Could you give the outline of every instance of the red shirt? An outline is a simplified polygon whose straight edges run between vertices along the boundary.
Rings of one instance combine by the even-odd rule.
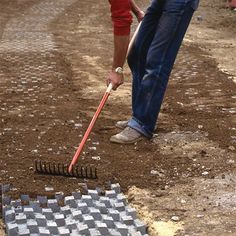
[[[111,5],[111,17],[113,22],[114,28],[114,34],[117,35],[129,35],[130,31],[130,26],[132,22],[131,7],[130,0],[109,0],[109,1]]]

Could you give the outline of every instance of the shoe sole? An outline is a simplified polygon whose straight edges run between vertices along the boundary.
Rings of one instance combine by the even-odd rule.
[[[111,138],[113,137],[110,138],[110,142],[118,144],[133,144],[137,142],[142,140],[144,137],[142,137],[142,136],[132,141],[124,141],[116,139]]]

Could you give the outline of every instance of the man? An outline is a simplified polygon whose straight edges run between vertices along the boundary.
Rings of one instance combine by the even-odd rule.
[[[198,6],[199,0],[153,0],[151,4],[148,8],[142,21],[141,26],[128,57],[128,63],[131,70],[133,79],[132,92],[132,118],[128,121],[123,121],[117,122],[117,126],[124,129],[123,131],[111,137],[110,141],[123,144],[135,143],[144,137],[148,138],[152,138],[153,133],[166,89],[171,71],[179,49],[194,12]],[[114,53],[112,69],[107,78],[107,84],[112,83],[114,91],[123,83],[123,66],[125,62],[129,41],[130,27],[132,20],[130,12],[132,10],[136,16],[142,15],[140,10],[133,0],[110,0],[111,7],[112,19],[114,26]]]

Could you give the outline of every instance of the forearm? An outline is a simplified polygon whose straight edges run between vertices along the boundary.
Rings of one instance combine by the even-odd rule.
[[[112,69],[114,69],[118,67],[123,67],[126,60],[127,51],[129,43],[129,35],[120,36],[116,35],[114,35],[114,51],[113,60]]]
[[[132,12],[136,15],[137,13],[141,11],[141,10],[135,2],[134,0],[130,0],[131,8]]]

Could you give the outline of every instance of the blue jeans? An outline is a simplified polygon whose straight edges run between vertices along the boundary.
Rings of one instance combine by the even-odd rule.
[[[133,114],[128,124],[128,126],[133,128],[147,137],[151,139],[165,93],[169,77],[179,49],[195,9],[197,8],[198,0],[153,0],[145,15],[136,39],[128,57],[128,63],[131,70],[133,79],[132,88],[132,108]]]

